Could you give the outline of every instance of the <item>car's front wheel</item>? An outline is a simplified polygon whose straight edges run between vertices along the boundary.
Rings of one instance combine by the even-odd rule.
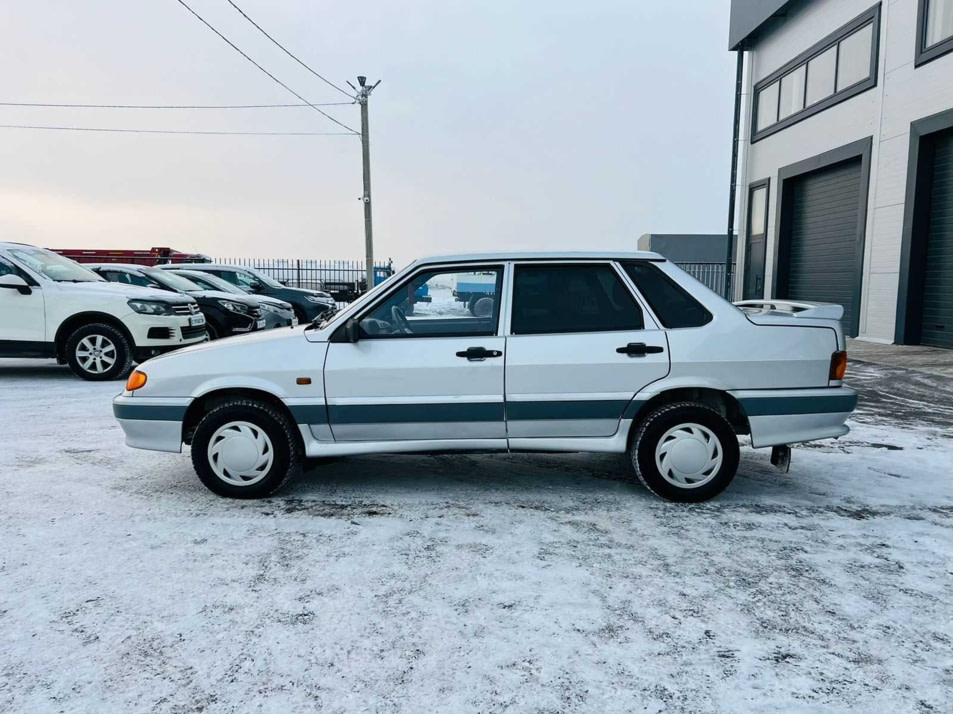
[[[77,329],[68,338],[65,347],[65,357],[73,373],[85,380],[100,381],[123,378],[132,366],[132,352],[125,336],[115,327],[105,324],[90,324]]]
[[[301,449],[296,428],[287,416],[271,405],[251,399],[237,398],[217,406],[203,416],[194,433],[191,445],[191,457],[195,471],[205,486],[220,496],[245,499],[259,498],[271,495],[300,470],[302,459]]]
[[[737,438],[731,425],[722,415],[705,405],[689,402],[664,405],[648,415],[639,425],[630,447],[630,456],[637,475],[646,487],[660,497],[677,502],[701,502],[717,496],[731,483],[737,470],[740,454]]]

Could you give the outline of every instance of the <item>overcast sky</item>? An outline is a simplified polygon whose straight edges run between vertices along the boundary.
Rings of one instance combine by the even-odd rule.
[[[383,81],[370,100],[376,256],[401,264],[425,254],[496,249],[633,249],[641,233],[724,231],[730,151],[734,56],[726,50],[729,0],[586,0],[368,0],[356,4],[307,0],[235,0],[253,19],[316,70],[339,84],[360,74]],[[225,257],[360,258],[363,254],[360,141],[354,136],[262,137],[125,135],[0,129],[0,238],[54,247],[135,248],[163,245]],[[33,0],[0,4],[2,102],[182,104],[279,103],[298,101],[216,37],[174,0]],[[186,112],[0,108],[0,124],[246,131],[338,131],[338,127],[309,108]],[[347,99],[294,63],[253,28],[224,0],[185,0],[198,12],[285,83],[315,103]],[[359,129],[357,105],[327,108],[339,120]]]

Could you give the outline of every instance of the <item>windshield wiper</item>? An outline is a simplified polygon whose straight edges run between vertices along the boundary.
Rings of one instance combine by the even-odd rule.
[[[340,310],[336,307],[332,307],[315,318],[305,330],[316,329],[320,329]]]

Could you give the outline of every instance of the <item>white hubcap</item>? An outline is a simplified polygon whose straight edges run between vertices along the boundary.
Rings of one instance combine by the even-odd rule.
[[[85,370],[92,373],[101,374],[107,371],[115,364],[117,357],[116,347],[110,339],[102,335],[94,334],[83,338],[76,347],[75,355],[81,367]]]
[[[274,455],[272,443],[267,434],[256,425],[242,421],[228,423],[216,430],[208,445],[208,460],[215,474],[226,483],[237,486],[249,486],[258,482],[266,476],[272,466]]]
[[[719,472],[723,459],[723,451],[719,440],[711,430],[698,424],[691,423],[679,425],[668,430],[660,440],[656,448],[656,464],[663,478],[674,486],[685,489],[697,488],[711,481]]]

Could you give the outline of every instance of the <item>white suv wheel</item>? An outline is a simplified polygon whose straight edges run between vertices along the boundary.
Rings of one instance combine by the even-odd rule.
[[[688,489],[702,487],[717,475],[723,461],[723,451],[718,437],[708,428],[699,424],[689,423],[679,425],[669,429],[657,443],[655,457],[658,470],[665,480],[679,488]]]
[[[271,440],[263,430],[254,424],[244,421],[234,421],[219,427],[213,434],[208,445],[208,461],[215,474],[224,482],[234,486],[245,487],[256,484],[267,476],[274,460],[274,450]]]
[[[115,344],[106,336],[99,334],[94,334],[81,339],[75,350],[77,360],[83,369],[94,374],[102,374],[106,372],[116,363],[117,351]]]

